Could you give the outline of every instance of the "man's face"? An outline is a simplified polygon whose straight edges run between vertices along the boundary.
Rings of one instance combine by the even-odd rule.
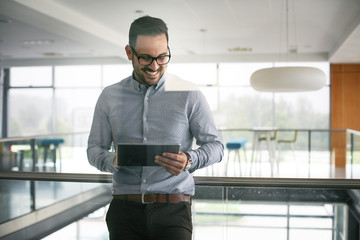
[[[155,60],[148,66],[144,66],[140,65],[138,59],[132,51],[130,46],[128,44],[125,49],[129,60],[132,60],[132,64],[134,69],[135,80],[147,86],[148,87],[158,83],[158,82],[163,75],[165,71],[167,65],[159,65]],[[133,47],[135,51],[138,56],[147,55],[154,57],[159,57],[157,56],[168,54],[168,49],[167,40],[165,34],[156,36],[152,36],[138,35],[136,42],[136,46]]]

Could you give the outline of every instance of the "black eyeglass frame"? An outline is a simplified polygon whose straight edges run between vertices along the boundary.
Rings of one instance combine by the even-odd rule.
[[[134,54],[137,58],[140,65],[145,66],[150,66],[153,62],[155,60],[157,64],[162,66],[167,64],[169,63],[171,58],[171,54],[169,46],[167,48],[169,52],[169,54],[164,55],[160,55],[156,57],[153,57],[147,54],[145,54],[141,56],[141,55],[139,56],[138,54],[132,46],[130,46],[131,49]],[[140,58],[145,58],[145,56],[150,58],[152,59],[150,63],[145,65],[141,64],[140,62]],[[160,64],[158,61],[158,59],[164,57],[164,56],[168,56],[169,60],[165,63]]]

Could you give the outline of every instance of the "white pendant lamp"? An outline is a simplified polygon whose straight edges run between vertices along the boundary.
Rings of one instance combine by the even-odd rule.
[[[253,73],[250,79],[251,86],[257,91],[270,92],[290,92],[311,91],[315,91],[320,89],[324,86],[326,81],[326,77],[324,73],[319,69],[311,67],[275,67],[271,68],[267,68],[258,70]]]
[[[250,82],[252,87],[257,91],[270,92],[290,92],[313,91],[318,90],[322,88],[325,84],[326,78],[325,74],[319,69],[311,67],[275,67],[271,68],[267,68],[259,70],[254,72],[250,78]],[[286,46],[288,50],[289,34],[288,27],[289,29],[288,10],[288,0],[286,0]]]

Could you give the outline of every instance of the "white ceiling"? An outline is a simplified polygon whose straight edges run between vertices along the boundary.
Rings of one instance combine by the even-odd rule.
[[[264,61],[328,61],[334,63],[360,63],[360,0],[288,0],[288,21],[286,21],[286,0],[125,0],[0,0],[0,66],[52,64],[102,62],[129,62],[125,57],[124,47],[127,43],[129,27],[133,20],[144,15],[149,15],[162,18],[167,24],[169,29],[171,51],[175,62],[241,62]],[[241,51],[228,51],[236,49]]]

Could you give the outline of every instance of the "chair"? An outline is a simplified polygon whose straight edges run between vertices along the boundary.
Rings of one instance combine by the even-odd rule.
[[[278,131],[276,130],[274,130],[274,135],[270,137],[270,140],[271,142],[276,140]],[[259,145],[261,143],[259,142],[266,141],[267,141],[267,137],[263,136],[264,137],[259,137],[258,140]],[[275,147],[275,146],[272,145],[273,150],[274,150],[273,152],[275,152]],[[259,151],[260,153],[260,161],[261,159],[261,151]],[[273,154],[275,155],[275,153]]]
[[[247,161],[246,155],[246,151],[245,146],[247,142],[247,140],[246,138],[238,137],[239,138],[234,138],[227,142],[226,147],[228,150],[229,151],[225,169],[225,176],[227,175],[227,171],[231,152],[235,152],[235,160],[238,159],[239,164],[240,174],[241,176],[241,168],[240,153],[240,149],[243,149],[245,158],[245,161]]]
[[[277,132],[279,131],[275,130],[274,133],[274,135],[269,139],[272,141],[276,140],[277,136]],[[265,137],[261,137],[257,140],[260,142],[261,141],[265,141],[268,139]]]
[[[297,141],[298,131],[299,130],[295,130],[294,133],[294,135],[292,139],[280,139],[277,141],[278,147],[281,144],[290,144],[291,149],[293,154],[293,157],[296,163],[296,164],[297,165],[297,162],[295,154],[295,142]],[[278,149],[278,154],[279,156],[277,162],[277,166],[279,170],[280,153],[279,147]],[[296,168],[298,167],[296,166]]]

